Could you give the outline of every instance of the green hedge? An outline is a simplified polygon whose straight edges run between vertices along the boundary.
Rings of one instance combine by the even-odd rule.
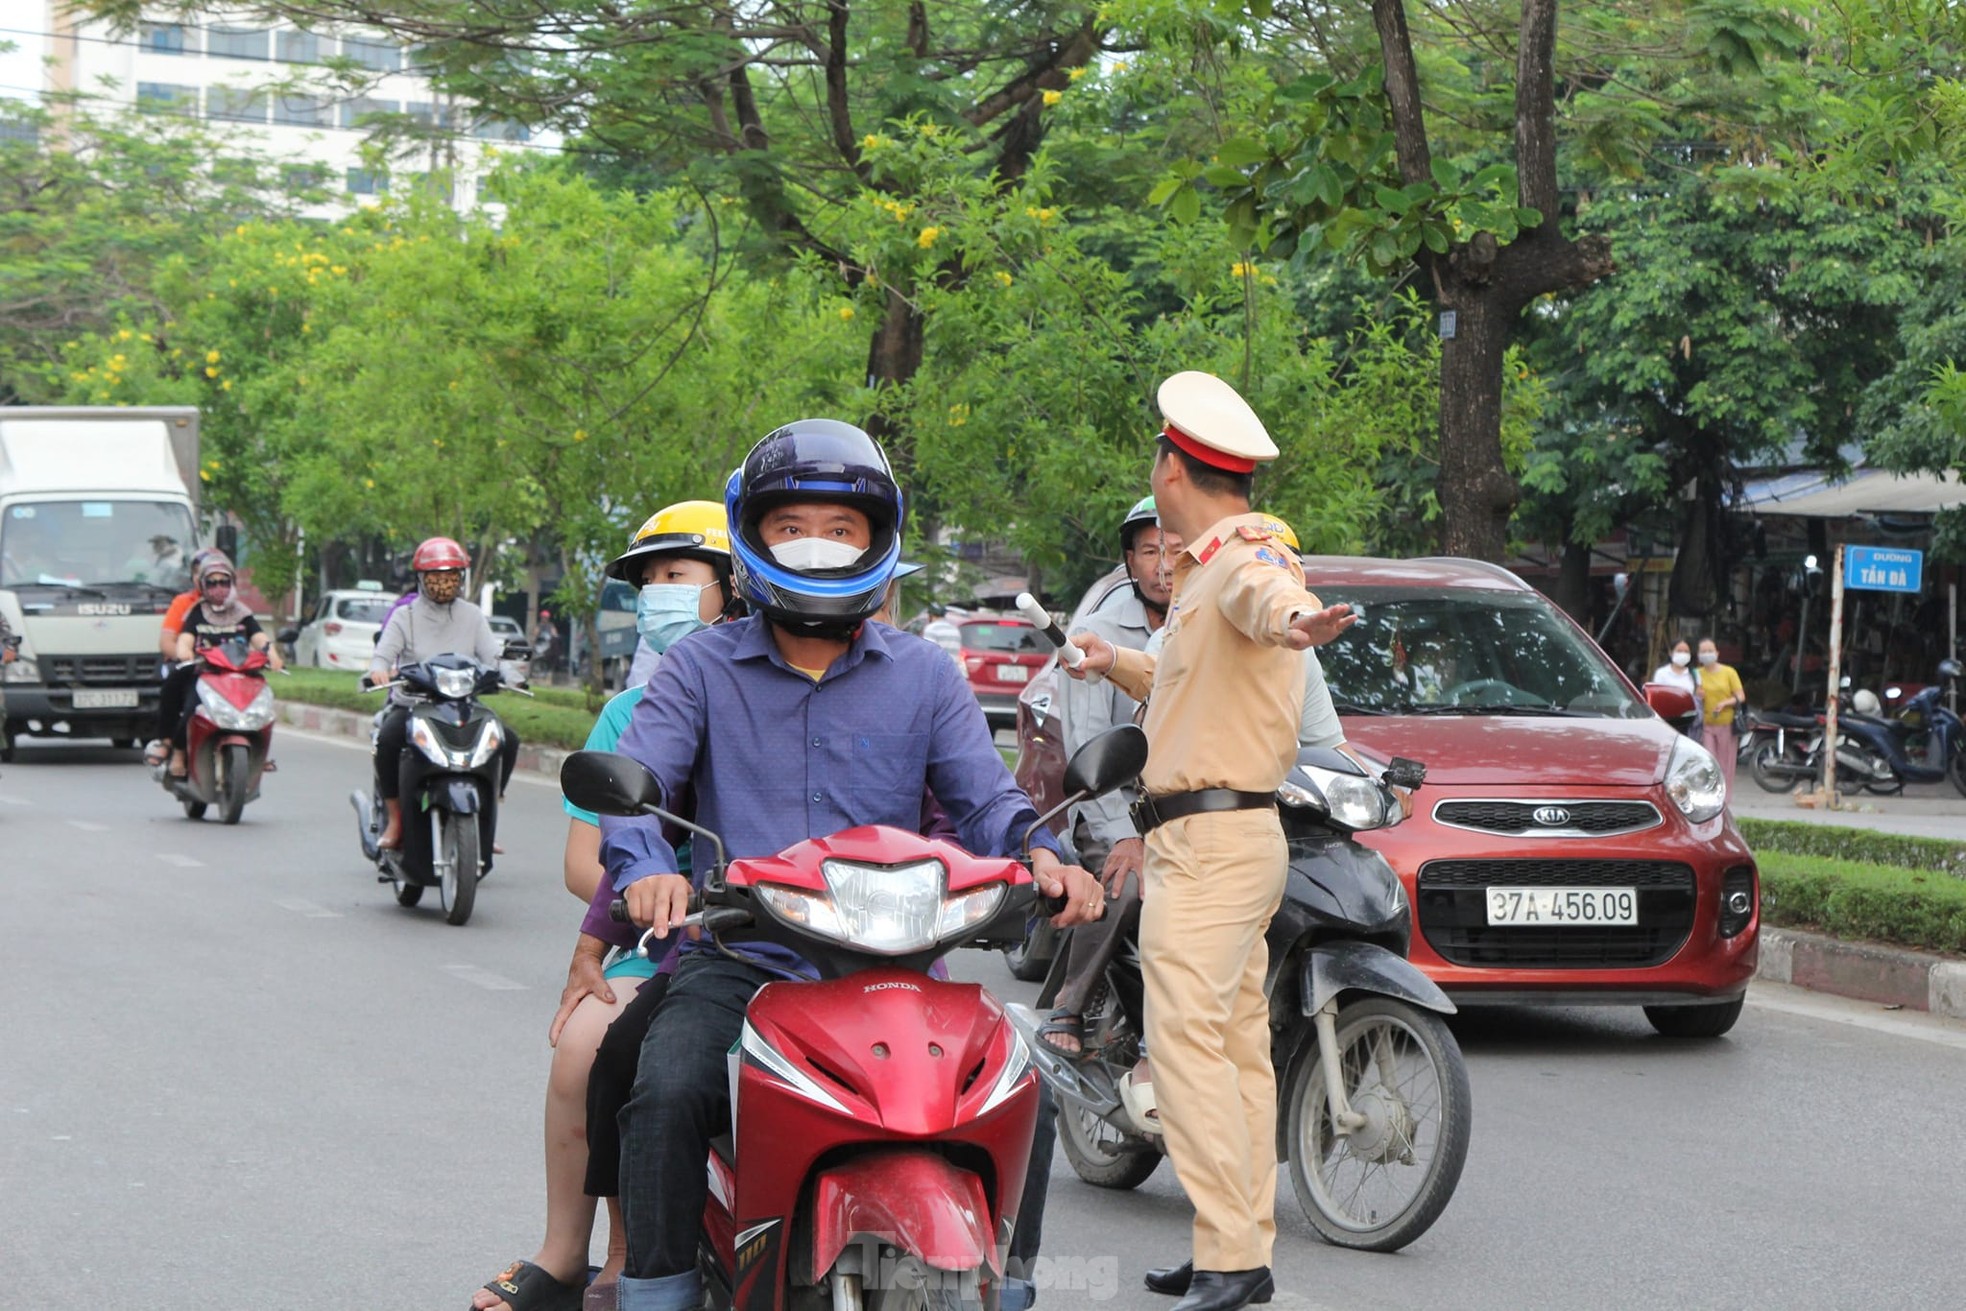
[[[1762,884],[1762,914],[1767,923],[1819,931],[1841,938],[1863,939],[1947,953],[1966,954],[1966,881],[1944,873],[1764,850],[1757,855]]]
[[[573,749],[582,747],[597,715],[586,708],[585,694],[579,689],[537,687],[533,700],[516,693],[501,693],[490,699],[497,714],[527,743]],[[273,680],[275,695],[289,701],[371,713],[382,704],[384,694],[359,692],[355,676],[345,672],[316,669],[296,669],[291,677]]]
[[[1770,852],[1948,873],[1966,880],[1966,842],[1904,835],[1796,821],[1738,818],[1737,824],[1746,842],[1760,856]]]

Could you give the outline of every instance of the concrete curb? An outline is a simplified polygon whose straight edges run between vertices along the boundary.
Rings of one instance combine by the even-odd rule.
[[[1826,993],[1957,1019],[1966,1019],[1966,962],[1901,948],[1843,940],[1792,929],[1764,926],[1760,932],[1758,977]]]
[[[372,714],[285,700],[277,702],[280,718],[290,726],[314,732],[367,742],[372,734]],[[570,753],[560,748],[521,743],[515,769],[538,775],[557,784],[561,765]]]

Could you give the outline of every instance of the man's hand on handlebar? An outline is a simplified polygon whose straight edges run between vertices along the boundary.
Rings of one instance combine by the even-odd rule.
[[[674,929],[681,925],[689,912],[689,903],[693,889],[689,879],[673,874],[661,874],[638,880],[628,885],[624,892],[630,918],[634,923],[648,926],[658,939],[667,938]]]
[[[1065,908],[1051,919],[1057,927],[1064,928],[1101,919],[1105,912],[1105,895],[1100,883],[1087,871],[1077,865],[1065,865],[1047,849],[1040,848],[1032,852],[1032,875],[1041,893],[1048,897],[1065,897]]]
[[[1071,635],[1070,641],[1084,653],[1084,660],[1076,669],[1059,664],[1072,678],[1082,680],[1092,674],[1104,675],[1113,669],[1116,658],[1115,650],[1111,643],[1093,633],[1079,632]]]

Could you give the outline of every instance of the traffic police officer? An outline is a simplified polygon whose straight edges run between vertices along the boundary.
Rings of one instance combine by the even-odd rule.
[[[1170,1158],[1195,1210],[1191,1262],[1147,1274],[1150,1289],[1186,1293],[1173,1311],[1227,1311],[1270,1298],[1276,1173],[1274,1076],[1269,1050],[1265,930],[1283,895],[1287,856],[1274,796],[1296,756],[1304,674],[1301,650],[1330,641],[1356,620],[1345,605],[1326,608],[1306,590],[1298,558],[1278,540],[1276,520],[1249,511],[1252,471],[1278,454],[1262,423],[1235,389],[1213,375],[1186,371],[1165,380],[1157,393],[1165,425],[1153,465],[1152,486],[1163,524],[1186,544],[1174,563],[1173,598],[1159,657],[1116,647],[1093,634],[1073,635],[1087,656],[1076,676],[1102,673],[1148,707],[1145,726],[1151,746],[1137,818],[1146,841],[1140,942],[1155,1096]]]

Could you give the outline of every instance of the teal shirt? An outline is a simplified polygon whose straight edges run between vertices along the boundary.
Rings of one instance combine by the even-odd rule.
[[[585,749],[596,751],[614,751],[620,738],[630,723],[644,691],[644,686],[633,686],[614,696],[605,704],[585,743]],[[576,820],[598,827],[599,817],[596,813],[577,807],[563,795],[563,809]]]

